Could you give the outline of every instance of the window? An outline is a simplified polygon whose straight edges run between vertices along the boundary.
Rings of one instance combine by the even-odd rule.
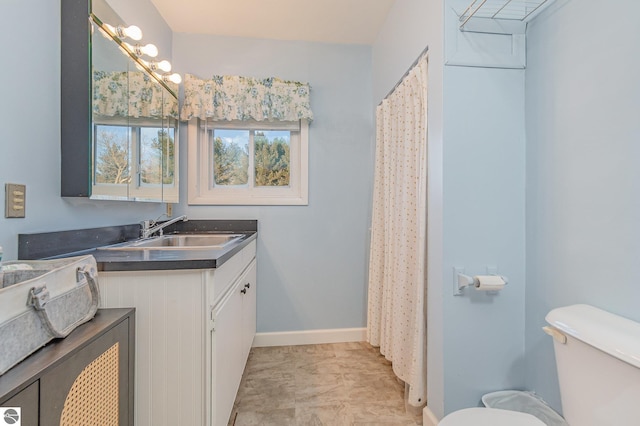
[[[254,205],[308,205],[308,180],[307,176],[308,154],[308,124],[306,120],[294,122],[222,121],[192,119],[189,124],[189,204]]]
[[[104,119],[93,124],[94,136],[92,191],[92,198],[114,198],[146,200],[157,200],[159,197],[168,202],[177,201],[177,188],[175,164],[175,127],[157,125],[157,120],[150,120],[129,118],[125,120],[119,119]]]

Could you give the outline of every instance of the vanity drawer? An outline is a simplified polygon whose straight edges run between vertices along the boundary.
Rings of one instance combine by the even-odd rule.
[[[219,268],[208,270],[206,280],[209,291],[209,305],[214,306],[229,287],[244,270],[249,263],[256,257],[256,241],[254,240],[247,245],[242,251],[229,259]]]

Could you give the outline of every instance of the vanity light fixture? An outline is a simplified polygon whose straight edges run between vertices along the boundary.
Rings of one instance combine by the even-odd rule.
[[[182,80],[181,76],[176,73],[169,74],[172,67],[170,62],[166,60],[158,61],[146,61],[140,58],[143,54],[154,59],[158,54],[158,50],[156,46],[152,44],[143,45],[139,44],[132,45],[121,40],[126,37],[139,42],[142,38],[142,32],[139,27],[132,25],[128,27],[120,26],[115,27],[103,22],[92,13],[91,18],[105,36],[112,39],[117,43],[124,54],[132,58],[136,63],[136,67],[152,74],[157,81],[163,84],[169,82],[180,84]]]

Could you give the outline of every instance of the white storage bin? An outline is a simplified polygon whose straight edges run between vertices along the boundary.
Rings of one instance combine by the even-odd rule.
[[[530,392],[511,390],[507,390],[489,393],[482,396],[482,403],[487,407],[521,412],[530,414],[536,417],[542,421],[548,426],[568,426],[568,423],[556,412],[542,400]]]
[[[97,266],[93,255],[82,256],[52,260],[33,260],[5,262],[0,265],[0,269],[3,273],[0,279],[0,343],[0,375],[53,339],[65,337],[78,326],[93,318],[99,305],[99,290],[97,280]]]

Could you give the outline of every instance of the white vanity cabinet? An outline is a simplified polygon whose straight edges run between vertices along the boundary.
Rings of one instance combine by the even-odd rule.
[[[171,426],[175,425],[212,426],[225,426],[228,421],[255,332],[256,322],[256,244],[254,240],[218,268],[212,269],[160,270],[99,272],[101,307],[136,307],[135,426]]]

